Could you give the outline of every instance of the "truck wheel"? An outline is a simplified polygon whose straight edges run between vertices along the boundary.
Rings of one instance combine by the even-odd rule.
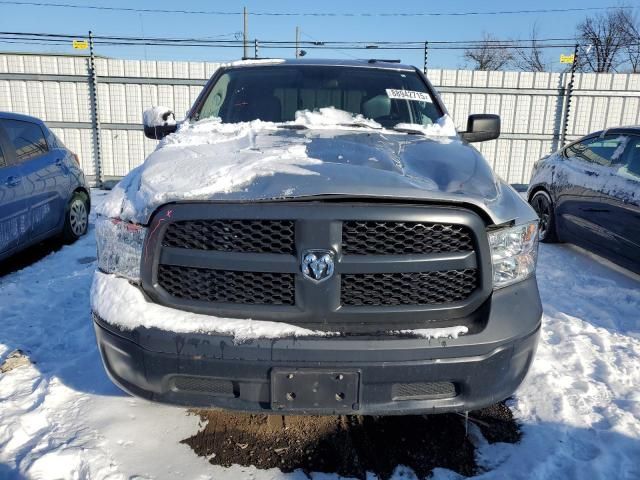
[[[82,192],[76,192],[72,197],[67,207],[65,215],[65,222],[62,234],[63,241],[66,243],[72,243],[82,236],[87,233],[88,227],[88,219],[89,213],[88,198],[86,194]]]
[[[555,218],[553,204],[551,197],[545,191],[541,190],[534,194],[530,201],[531,205],[537,213],[540,220],[539,227],[539,241],[546,243],[553,243],[558,241],[556,230]]]

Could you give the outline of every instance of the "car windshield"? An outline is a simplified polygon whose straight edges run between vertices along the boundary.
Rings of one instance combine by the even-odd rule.
[[[218,116],[225,124],[258,120],[281,123],[295,120],[296,112],[306,110],[312,111],[326,107],[332,107],[376,121],[384,127],[390,128],[398,124],[432,125],[443,115],[425,83],[416,72],[374,68],[351,67],[303,66],[282,65],[238,68],[227,71],[218,78],[195,114],[197,120]]]

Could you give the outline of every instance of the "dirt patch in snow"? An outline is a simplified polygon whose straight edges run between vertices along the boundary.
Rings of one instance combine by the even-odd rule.
[[[383,479],[389,478],[398,466],[405,466],[413,470],[419,478],[424,478],[436,467],[447,468],[469,477],[477,472],[474,446],[465,432],[465,421],[463,416],[455,414],[380,417],[366,416],[290,416],[238,414],[216,411],[197,411],[206,425],[199,433],[183,441],[199,455],[208,458],[211,464],[227,467],[232,465],[253,466],[262,469],[278,468],[285,473],[300,469],[306,473],[316,472],[335,473],[347,477],[365,478],[368,471]],[[477,425],[489,442],[517,442],[520,438],[520,431],[508,407],[501,403],[480,411],[470,412],[470,421]]]
[[[5,361],[0,364],[0,373],[4,374],[19,367],[24,366],[30,365],[32,363],[26,354],[19,349],[14,351],[9,354]]]

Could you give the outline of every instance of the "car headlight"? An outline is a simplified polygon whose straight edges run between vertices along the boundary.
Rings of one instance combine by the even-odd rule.
[[[143,246],[147,231],[145,227],[116,219],[99,216],[96,221],[96,239],[98,254],[98,268],[105,273],[111,273],[135,281],[140,282],[140,269]]]
[[[504,287],[523,280],[533,275],[536,267],[538,246],[538,221],[513,227],[505,228],[489,232],[488,234],[493,266],[493,285],[495,289]]]

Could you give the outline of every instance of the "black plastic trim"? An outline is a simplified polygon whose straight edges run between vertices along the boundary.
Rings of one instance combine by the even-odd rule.
[[[358,324],[373,331],[384,329],[397,329],[440,321],[469,317],[490,296],[492,289],[492,270],[485,224],[479,216],[470,210],[453,206],[344,203],[310,202],[278,202],[246,204],[223,202],[194,202],[165,205],[156,212],[149,227],[150,234],[145,241],[142,266],[142,286],[153,302],[183,310],[223,317],[279,321],[306,326],[313,325],[324,330],[339,330]],[[157,277],[158,263],[244,271],[298,273],[302,252],[311,249],[326,249],[334,252],[336,260],[336,271],[333,277],[323,283],[314,283],[296,274],[296,301],[294,306],[256,306],[233,304],[213,304],[196,300],[178,299],[168,294],[159,284]],[[340,305],[340,281],[342,273],[381,273],[411,272],[460,269],[479,268],[479,286],[466,300],[447,304],[367,307],[348,307]],[[296,220],[295,238],[297,251],[296,257],[286,254],[244,254],[183,249],[161,246],[163,235],[170,222],[185,220],[203,220],[208,219],[245,219]],[[365,220],[443,223],[467,226],[472,232],[475,252],[417,255],[342,255],[342,223],[346,220]]]

